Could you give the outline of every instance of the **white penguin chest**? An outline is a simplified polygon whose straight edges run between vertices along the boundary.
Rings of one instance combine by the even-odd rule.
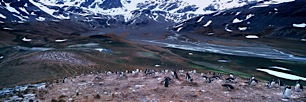
[[[285,96],[288,97],[291,95],[291,89],[286,89],[284,93]]]
[[[295,87],[295,91],[301,91],[300,86],[300,84],[297,84]]]
[[[251,84],[249,85],[255,86],[257,84],[256,81],[251,81]]]

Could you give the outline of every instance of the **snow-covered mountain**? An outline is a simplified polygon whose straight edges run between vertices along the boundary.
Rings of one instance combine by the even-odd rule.
[[[291,2],[281,3],[281,4],[269,1],[267,2],[261,2],[254,5],[246,5],[242,7],[230,9],[230,10],[221,11],[206,15],[196,17],[180,23],[179,23],[172,27],[174,31],[183,33],[184,32],[193,33],[212,36],[233,37],[254,38],[267,37],[289,39],[294,39],[304,41],[306,38],[306,13],[306,0],[296,0]]]
[[[142,23],[143,19],[161,22],[165,21],[168,22],[181,22],[188,19],[204,14],[208,14],[216,12],[222,10],[226,10],[231,8],[240,7],[246,5],[255,5],[259,2],[266,2],[266,4],[287,2],[295,0],[1,0],[0,13],[0,23],[9,22],[16,22],[37,21],[54,20],[71,19],[85,22],[89,22],[98,19],[103,21],[107,25],[109,21],[113,20],[125,23],[130,22],[127,24],[134,23]]]

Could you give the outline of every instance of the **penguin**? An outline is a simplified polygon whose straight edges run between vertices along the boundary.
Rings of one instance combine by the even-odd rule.
[[[184,73],[184,70],[179,70],[180,73]]]
[[[106,72],[107,75],[111,75],[112,73],[110,70]]]
[[[77,97],[79,94],[79,90],[75,90],[76,94]]]
[[[227,83],[234,83],[235,81],[235,79],[230,77],[225,79]]]
[[[268,88],[272,88],[275,87],[276,82],[275,79],[271,79],[273,80],[269,81],[268,86],[267,84]]]
[[[280,86],[284,86],[284,85],[280,79],[277,79],[277,84]]]
[[[152,73],[153,72],[149,69],[145,69],[144,73],[145,71],[145,75],[151,75]]]
[[[223,73],[218,73],[218,75],[220,78],[221,80],[223,75],[221,74]]]
[[[235,89],[232,85],[228,84],[223,84],[222,86],[228,89],[229,90],[231,90]]]
[[[285,99],[289,99],[290,98],[292,93],[291,88],[291,86],[286,85],[285,89],[284,89],[282,98]]]
[[[154,70],[150,69],[152,70],[148,70],[147,73],[147,75],[151,75],[155,73],[156,72],[158,71]]]
[[[146,68],[144,72],[146,76],[147,75],[148,75],[149,70],[147,69]]]
[[[296,83],[295,87],[295,91],[298,92],[302,92],[303,90],[303,85],[301,84],[301,80],[298,80]]]
[[[249,82],[254,79],[255,79],[255,76],[252,75],[249,80]]]
[[[253,79],[249,82],[250,87],[251,86],[253,86],[257,85],[258,81],[259,80]]]
[[[164,73],[168,73],[169,72],[166,68],[166,70],[164,70]]]
[[[169,87],[169,82],[170,84],[171,78],[169,77],[165,77],[164,84],[165,87]]]
[[[211,83],[212,82],[211,78],[208,77],[204,75],[202,76],[206,83]]]
[[[64,77],[63,81],[61,82],[66,83],[67,81],[67,77]]]
[[[219,79],[220,79],[222,78],[218,75],[214,75],[210,78]]]
[[[174,78],[179,79],[179,78],[176,71],[174,69],[171,73]]]
[[[95,76],[95,80],[101,80],[103,78],[101,78],[97,76],[96,78]]]
[[[141,71],[138,69],[136,69],[135,72],[138,73]]]
[[[119,75],[120,78],[127,78],[127,76],[124,72],[120,72]]]
[[[196,70],[193,70],[193,73],[196,73]]]
[[[234,78],[236,78],[233,73],[230,73],[229,77],[232,78],[236,79]]]
[[[160,73],[161,72],[156,71],[155,73],[154,71],[154,77],[159,77]]]
[[[193,80],[189,74],[190,73],[186,73],[186,79],[188,82],[192,82]]]

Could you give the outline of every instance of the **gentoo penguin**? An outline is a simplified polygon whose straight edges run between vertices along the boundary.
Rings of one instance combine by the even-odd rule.
[[[111,75],[112,73],[110,70],[106,72],[107,75]]]
[[[193,70],[193,73],[196,73],[196,70]]]
[[[277,83],[279,86],[283,86],[283,84],[281,80],[279,79],[277,79]]]
[[[222,84],[224,85],[221,85],[229,90],[233,90],[234,88],[232,85],[228,84]]]
[[[301,84],[301,80],[298,80],[296,83],[295,87],[295,91],[298,92],[304,91],[303,90],[303,85]]]
[[[235,77],[233,73],[230,73],[229,77],[232,78],[236,79],[235,78]]]
[[[67,81],[67,77],[64,77],[63,81],[61,82],[66,83]]]
[[[291,88],[290,86],[286,85],[285,89],[284,89],[282,98],[285,99],[289,99],[290,98],[292,93]]]
[[[171,80],[171,78],[169,77],[165,77],[164,84],[165,87],[168,87]]]
[[[221,79],[221,76],[217,75],[214,75],[210,78],[217,79]]]
[[[176,71],[174,69],[171,73],[173,77],[174,78],[179,79],[179,78]]]
[[[147,69],[146,68],[144,72],[146,76],[147,75],[148,75],[149,70]]]
[[[221,74],[223,73],[218,73],[218,75],[220,78],[221,80],[223,75]]]
[[[127,78],[126,74],[124,72],[120,72],[119,75],[119,77],[123,78]]]
[[[276,82],[275,79],[271,79],[273,80],[269,81],[268,86],[267,84],[268,88],[272,88],[275,87]]]
[[[179,70],[179,71],[181,74],[184,73],[184,70]]]
[[[211,78],[208,77],[204,75],[202,76],[205,82],[207,83],[211,83],[212,82]]]
[[[252,75],[249,80],[249,82],[254,79],[256,78]]]
[[[188,82],[192,82],[193,80],[189,74],[190,73],[186,73],[186,79]]]
[[[164,73],[168,73],[169,72],[166,68],[166,70],[164,70]]]
[[[254,86],[257,85],[258,81],[256,79],[252,79],[249,83],[250,86]]]
[[[235,81],[235,79],[230,77],[225,79],[227,83],[234,83]]]

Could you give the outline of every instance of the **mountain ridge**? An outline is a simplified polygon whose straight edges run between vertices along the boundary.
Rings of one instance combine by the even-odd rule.
[[[142,12],[145,11],[150,11],[153,15],[147,16],[150,18],[157,18],[161,16],[167,20],[173,22],[177,23],[203,14],[209,14],[217,11],[224,10],[251,4],[256,4],[256,2],[263,2],[263,0],[233,0],[221,1],[211,0],[207,1],[193,0],[137,0],[104,0],[100,1],[96,0],[22,0],[24,1],[13,0],[11,1],[5,0],[1,2],[2,6],[0,12],[3,17],[0,18],[0,21],[5,22],[11,21],[16,22],[20,22],[36,20],[41,21],[47,20],[70,19],[76,15],[87,16],[97,16],[118,19],[118,15],[123,22],[128,22],[132,20],[138,16],[133,14],[133,12],[138,11]],[[291,0],[273,0],[279,3],[293,1]],[[11,15],[8,13],[12,13]]]

